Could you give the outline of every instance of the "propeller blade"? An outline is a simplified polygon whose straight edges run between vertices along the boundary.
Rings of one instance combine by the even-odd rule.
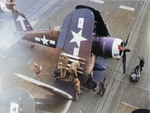
[[[125,74],[126,68],[126,52],[124,52],[123,57],[123,74]]]
[[[125,49],[124,53],[125,52],[130,52],[132,50],[128,49]]]
[[[132,50],[128,49],[125,49],[123,52],[123,59],[122,57],[123,63],[123,74],[125,74],[126,70],[126,52],[130,52]]]
[[[125,47],[127,45],[130,34],[130,32],[125,43],[124,44]]]

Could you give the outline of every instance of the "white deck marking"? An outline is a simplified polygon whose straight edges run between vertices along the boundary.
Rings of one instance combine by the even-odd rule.
[[[0,55],[0,57],[4,58],[5,60],[6,57],[2,55]]]
[[[27,63],[30,64],[33,59],[32,59]]]
[[[131,7],[120,5],[120,7],[119,8],[127,10],[134,11],[136,9]]]
[[[128,106],[132,107],[136,109],[140,109],[138,107],[128,104],[124,102],[121,102],[124,104]]]
[[[101,0],[90,0],[90,1],[102,4],[105,2]]]
[[[13,61],[11,60],[13,59],[9,58],[10,61]]]
[[[148,88],[147,88],[140,86],[136,86],[144,90],[149,91],[150,91],[150,89]]]

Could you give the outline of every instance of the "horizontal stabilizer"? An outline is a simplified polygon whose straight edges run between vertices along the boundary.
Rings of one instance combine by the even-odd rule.
[[[35,25],[39,20],[40,19],[34,19],[30,24],[33,28]]]
[[[36,80],[23,75],[14,73],[14,74],[23,79],[30,82],[35,84],[41,86],[48,88],[58,94],[62,96],[67,99],[73,99],[73,97],[69,94],[66,92],[54,87],[44,83]]]

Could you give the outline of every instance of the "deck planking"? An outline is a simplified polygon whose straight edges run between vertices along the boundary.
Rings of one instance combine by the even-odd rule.
[[[40,8],[42,5],[51,4],[50,8],[47,7],[47,10],[43,13],[38,14],[33,17],[39,17],[40,20],[34,28],[48,28],[48,22],[51,25],[49,26],[62,25],[63,20],[68,13],[74,10],[75,5],[79,4],[83,4],[92,6],[96,8],[100,11],[105,11],[111,14],[107,15],[102,14],[105,22],[109,24],[109,29],[111,36],[122,38],[124,41],[131,30],[131,38],[128,45],[131,50],[132,48],[132,53],[127,53],[127,74],[123,76],[122,71],[122,65],[121,60],[111,60],[105,73],[105,76],[108,76],[110,80],[105,94],[102,98],[97,95],[93,92],[82,88],[83,94],[79,96],[79,102],[73,102],[68,112],[74,113],[79,112],[85,112],[92,113],[90,112],[100,113],[98,112],[105,113],[124,113],[127,108],[130,111],[136,108],[142,107],[144,108],[147,105],[145,101],[149,99],[149,80],[148,71],[149,63],[147,62],[143,71],[142,74],[143,76],[140,81],[136,84],[130,83],[129,79],[129,75],[133,67],[138,63],[137,56],[142,54],[148,62],[149,55],[147,51],[145,54],[144,50],[149,51],[149,38],[148,40],[149,35],[148,31],[149,27],[149,15],[149,10],[148,10],[150,6],[148,2],[132,1],[119,2],[110,1],[104,2],[104,4],[100,4],[96,3],[86,0],[69,1],[69,0],[62,1],[56,0],[58,1],[43,1],[45,2],[38,1],[36,5]],[[2,55],[7,57],[5,58],[1,58],[0,63],[1,61],[2,66],[1,68],[9,65],[9,68],[3,68],[3,73],[1,70],[1,75],[4,75],[1,79],[2,82],[1,89],[12,87],[21,87],[26,89],[34,95],[38,93],[41,94],[45,94],[49,93],[49,92],[37,86],[20,79],[13,75],[14,72],[19,72],[25,75],[36,79],[36,76],[34,72],[31,68],[32,64],[36,62],[44,67],[42,73],[43,74],[42,81],[55,86],[63,89],[72,94],[72,86],[67,83],[61,82],[58,84],[54,82],[54,78],[48,75],[55,66],[56,65],[50,65],[57,63],[57,59],[55,57],[49,58],[56,52],[54,49],[50,49],[46,47],[41,46],[37,44],[35,48],[30,48],[26,41],[19,40],[7,50],[2,49]],[[134,12],[119,9],[119,5],[125,5],[130,6],[135,8]],[[29,8],[26,14],[28,18],[31,18],[30,21],[34,18],[30,15],[37,11]],[[23,10],[20,10],[24,12],[27,10],[20,0],[20,5],[22,5],[17,7]],[[133,91],[140,93],[131,100],[131,95],[133,96],[135,94]],[[27,3],[31,6],[32,2],[31,0]],[[137,97],[138,98],[143,101],[138,101]],[[135,108],[131,108],[129,107],[134,106]],[[41,6],[38,5],[42,3]],[[24,55],[25,52],[27,56]],[[53,63],[53,59],[55,59]],[[51,3],[54,2],[54,4]],[[124,20],[124,22],[121,21]],[[67,86],[70,85],[70,87]]]

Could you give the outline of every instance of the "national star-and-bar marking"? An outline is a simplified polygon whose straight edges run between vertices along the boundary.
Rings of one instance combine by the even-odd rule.
[[[80,42],[83,41],[88,40],[80,35],[82,35],[82,29],[77,33],[76,33],[72,31],[71,31],[73,35],[73,39],[69,42],[76,42],[79,48],[80,46]]]
[[[81,30],[77,33],[76,33],[73,31],[71,31],[71,32],[73,36],[73,39],[68,43],[76,42],[78,46],[78,48],[74,47],[73,54],[74,56],[78,56],[79,52],[80,45],[81,41],[83,41],[88,40],[82,36],[82,32],[84,23],[84,18],[80,18],[79,17],[78,22],[77,28],[81,28]]]
[[[45,45],[49,46],[48,42],[53,45],[55,45],[56,44],[54,40],[50,40],[46,39],[45,35],[43,35],[43,38],[41,38],[35,37],[35,41],[41,42],[42,40],[42,44]]]

